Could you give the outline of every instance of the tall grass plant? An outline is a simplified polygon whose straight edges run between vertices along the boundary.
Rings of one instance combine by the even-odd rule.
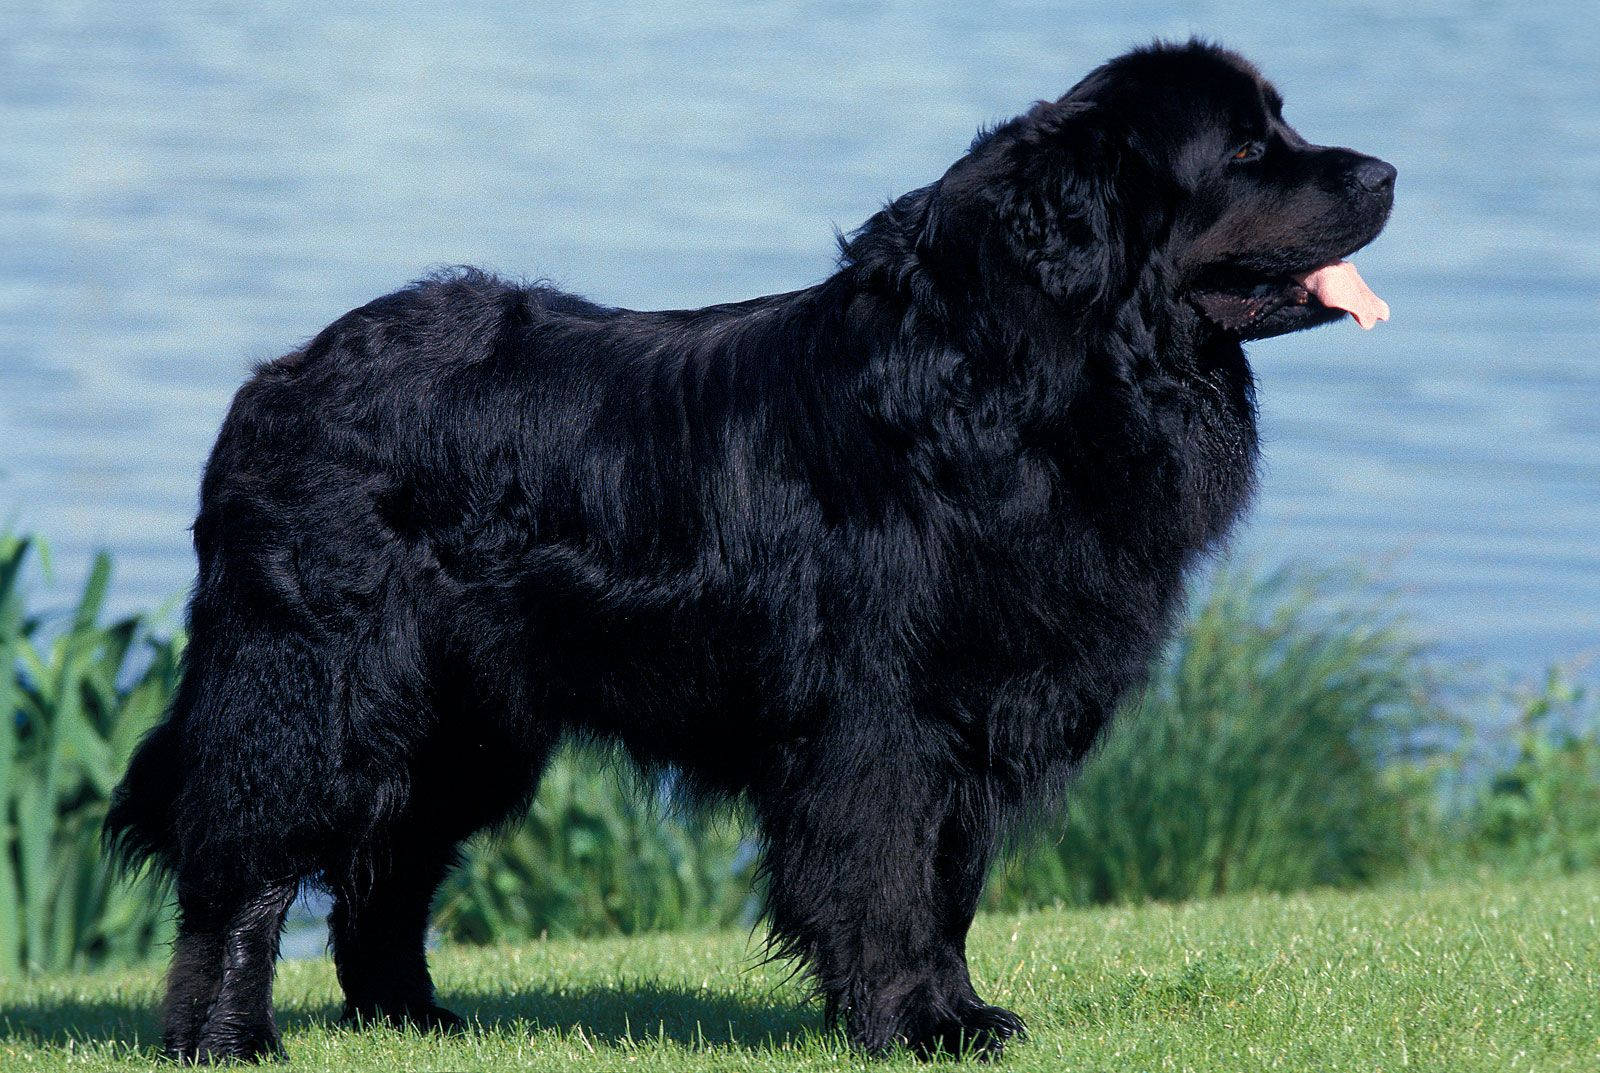
[[[34,540],[0,534],[0,718],[5,721],[0,730],[0,976],[137,962],[163,945],[173,926],[160,889],[149,875],[122,882],[100,847],[100,829],[111,793],[141,735],[160,717],[177,682],[183,638],[152,636],[146,618],[134,616],[101,623],[112,564],[106,555],[96,557],[75,606],[58,622],[26,611],[20,588]]]

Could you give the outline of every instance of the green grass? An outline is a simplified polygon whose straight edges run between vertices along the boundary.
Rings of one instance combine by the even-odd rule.
[[[1014,1070],[1361,1070],[1592,1070],[1600,1067],[1600,875],[1547,880],[1232,898],[1183,904],[983,916],[973,932],[972,960],[983,991],[1029,1019],[1033,1038],[1013,1047],[1002,1067]],[[442,999],[480,1024],[466,1038],[436,1039],[384,1030],[355,1033],[330,1027],[337,991],[326,960],[287,964],[280,975],[279,1008],[291,1059],[300,1070],[630,1069],[651,1070],[789,1070],[869,1066],[821,1028],[820,1012],[776,966],[757,966],[756,944],[743,932],[556,941],[490,948],[447,947],[433,957]],[[146,1068],[154,1057],[156,971],[121,971],[0,985],[0,1069]],[[929,1068],[902,1057],[876,1069]]]

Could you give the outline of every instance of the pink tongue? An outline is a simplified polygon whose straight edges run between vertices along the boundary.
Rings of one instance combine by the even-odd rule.
[[[1389,306],[1369,288],[1351,262],[1339,261],[1315,270],[1299,279],[1299,283],[1327,307],[1348,311],[1363,330],[1371,330],[1378,321],[1388,321],[1390,314]]]

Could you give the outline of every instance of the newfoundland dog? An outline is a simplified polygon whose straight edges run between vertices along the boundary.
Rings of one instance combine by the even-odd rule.
[[[1365,154],[1307,143],[1282,117],[1280,95],[1239,55],[1197,42],[1139,48],[1096,69],[1064,96],[982,133],[941,178],[892,202],[843,242],[837,271],[814,287],[701,309],[636,312],[466,269],[438,274],[345,314],[301,349],[263,365],[236,395],[204,474],[194,538],[199,560],[186,673],[170,714],[139,747],[106,825],[122,855],[172,874],[181,915],[164,1014],[165,1050],[184,1060],[259,1059],[280,1049],[270,1001],[284,911],[306,880],[332,892],[331,944],[350,1020],[460,1025],[437,1004],[423,949],[431,899],[465,838],[519,814],[557,743],[570,736],[615,745],[646,772],[670,772],[697,800],[740,800],[760,825],[766,916],[775,950],[800,961],[853,1043],[866,1051],[997,1053],[1024,1023],[980,998],[965,964],[965,938],[997,848],[1022,820],[1048,809],[1173,627],[1187,570],[1222,540],[1250,498],[1257,452],[1253,385],[1241,343],[1353,316],[1366,327],[1388,311],[1343,258],[1375,238],[1391,210],[1394,168]]]

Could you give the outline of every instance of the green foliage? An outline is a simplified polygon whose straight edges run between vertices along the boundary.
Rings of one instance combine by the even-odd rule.
[[[1466,808],[1445,822],[1457,828],[1446,842],[1468,865],[1514,875],[1568,873],[1600,865],[1600,724],[1584,690],[1559,670],[1551,672],[1541,688],[1519,698],[1518,717],[1513,729],[1517,752],[1514,760],[1471,797]]]
[[[141,735],[158,720],[177,681],[182,641],[152,639],[143,618],[135,616],[103,626],[100,621],[111,569],[107,556],[97,556],[76,606],[62,628],[48,628],[25,613],[19,584],[33,542],[27,539],[0,534],[0,727],[0,976],[141,961],[170,936],[171,922],[156,884],[146,876],[124,884],[100,850],[100,831],[109,796]]]
[[[481,838],[469,845],[463,866],[445,883],[435,920],[449,938],[480,943],[556,935],[630,934],[644,930],[726,926],[745,915],[750,898],[748,869],[735,823],[699,819],[665,808],[658,795],[631,792],[590,753],[569,750],[558,757],[545,776],[527,818],[502,836]]]
[[[1408,860],[1413,809],[1407,795],[1418,787],[1388,774],[1385,764],[1422,725],[1440,722],[1420,647],[1390,612],[1341,578],[1282,573],[1263,578],[1223,571],[1205,592],[1141,697],[1122,713],[1070,792],[1064,826],[1050,844],[1030,847],[992,883],[988,902],[994,907],[1185,899],[1249,890],[1283,891],[1367,882],[1402,866]]]

